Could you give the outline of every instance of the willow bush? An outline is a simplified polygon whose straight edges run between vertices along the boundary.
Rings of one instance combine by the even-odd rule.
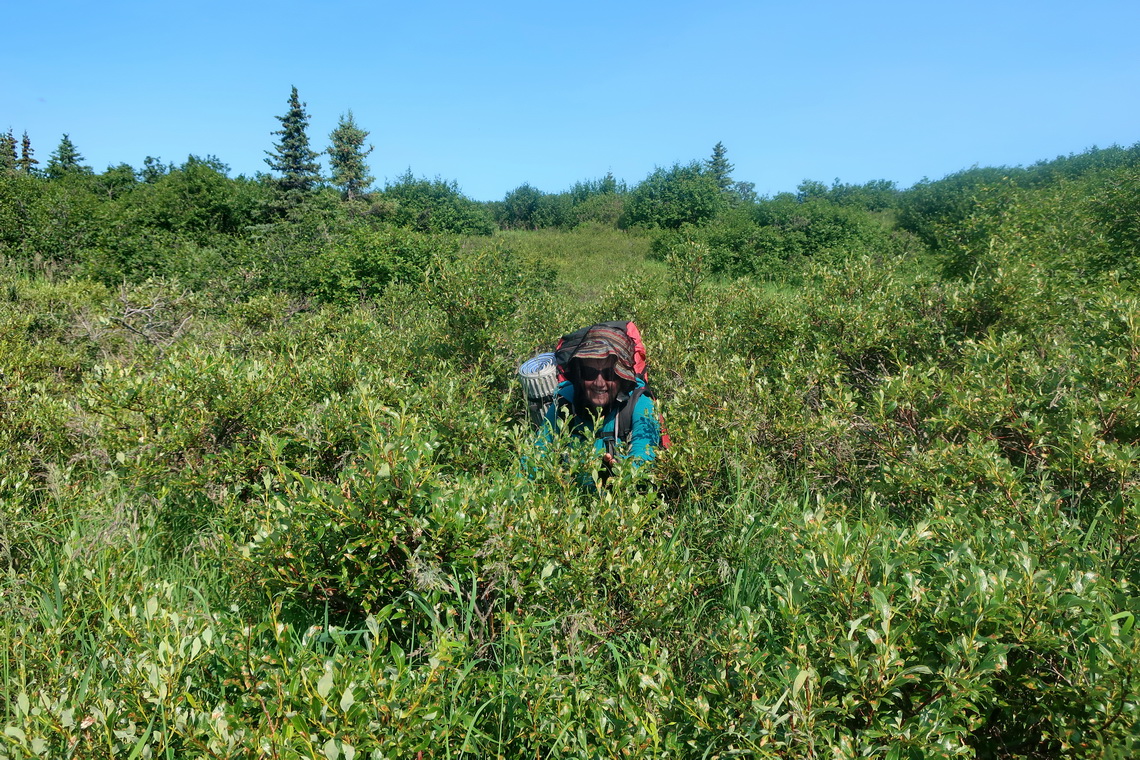
[[[971,277],[942,279],[938,267],[892,248],[804,266],[797,287],[704,277],[644,259],[646,239],[590,230],[466,242],[377,229],[327,249],[346,269],[326,268],[330,297],[288,288],[213,290],[170,277],[117,285],[4,270],[0,284],[0,519],[2,756],[535,757],[1131,757],[1137,750],[1137,582],[1140,305],[1127,281],[1054,279],[1028,257],[1000,257]],[[624,471],[595,495],[573,477],[598,465],[567,440],[540,456],[513,373],[519,363],[581,323],[632,317],[648,342],[652,375],[674,444],[647,477]],[[596,273],[608,255],[625,274],[599,283]]]

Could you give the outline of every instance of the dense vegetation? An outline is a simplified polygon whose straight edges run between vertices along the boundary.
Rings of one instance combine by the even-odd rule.
[[[632,189],[608,176],[554,195],[523,185],[492,205],[468,200],[453,182],[406,176],[370,192],[366,168],[342,152],[342,188],[264,176],[232,179],[217,158],[90,172],[69,140],[43,175],[15,155],[0,171],[0,666],[3,670],[1,757],[984,757],[1135,757],[1140,733],[1140,591],[1140,307],[1136,287],[1140,232],[1140,147],[1092,151],[1027,168],[973,169],[900,191],[891,183],[804,185],[771,199],[734,180],[720,144],[709,161],[658,170]],[[534,452],[514,368],[572,326],[630,317],[642,327],[673,442],[648,485],[623,472],[598,495],[584,494],[554,456],[526,479],[518,462]],[[362,151],[363,137],[349,114],[337,129]],[[293,92],[283,131],[305,115]],[[597,467],[567,444],[569,467]]]

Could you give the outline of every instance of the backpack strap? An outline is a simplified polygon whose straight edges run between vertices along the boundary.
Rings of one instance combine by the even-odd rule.
[[[625,403],[615,418],[615,438],[624,442],[628,442],[631,436],[632,430],[633,413],[637,403],[641,396],[648,392],[651,399],[653,395],[648,386],[637,386],[629,395]]]
[[[637,402],[642,395],[648,395],[650,399],[656,399],[656,395],[649,385],[638,387],[631,391],[625,405],[619,412],[615,422],[616,439],[627,442],[631,439],[633,416]],[[671,440],[664,423],[660,410],[657,410],[657,419],[660,435],[660,442],[658,447],[662,449],[669,449],[671,445]]]
[[[643,385],[633,389],[626,398],[614,421],[614,439],[628,444],[632,436],[633,416],[636,405],[642,396],[648,394],[649,398],[655,399],[656,395],[649,386]],[[671,447],[671,441],[665,428],[662,416],[658,411],[657,418],[661,437],[660,448],[667,449]],[[556,393],[553,403],[558,409],[557,415],[561,415],[562,409],[572,406],[572,402],[560,393]]]

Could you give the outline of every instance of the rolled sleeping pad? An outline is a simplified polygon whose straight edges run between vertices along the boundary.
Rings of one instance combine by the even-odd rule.
[[[526,399],[529,413],[532,422],[536,427],[541,425],[547,409],[554,399],[558,385],[558,372],[554,353],[542,353],[526,361],[519,367],[518,374]]]

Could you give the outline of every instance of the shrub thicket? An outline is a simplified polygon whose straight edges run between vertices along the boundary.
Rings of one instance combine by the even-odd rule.
[[[660,168],[632,189],[625,202],[619,226],[652,229],[676,229],[685,224],[698,224],[711,219],[727,207],[728,202],[715,177],[700,164],[695,162],[686,165],[676,164],[669,169]]]
[[[468,198],[461,193],[456,182],[439,179],[415,178],[409,169],[406,173],[387,185],[373,202],[372,213],[384,220],[398,226],[425,233],[449,233],[475,235],[489,235],[494,227],[490,214],[484,206]]]
[[[1135,170],[1115,166],[1037,184],[1001,183],[959,217],[937,221],[937,267],[889,228],[888,212],[813,192],[747,205],[657,239],[664,263],[647,259],[651,236],[591,227],[463,238],[399,225],[319,191],[283,218],[259,217],[257,181],[232,194],[217,167],[194,165],[106,193],[89,177],[0,177],[0,386],[0,663],[1,757],[305,756],[848,757],[1133,757],[1138,749],[1140,486],[1140,306],[1133,280]],[[552,455],[537,458],[514,368],[571,327],[611,318],[636,319],[649,346],[653,378],[674,442],[647,479],[621,469],[598,494],[581,491],[573,473],[598,469],[591,453],[560,439]],[[176,271],[179,254],[129,257],[109,221],[129,212],[145,227],[218,262]],[[177,209],[175,187],[204,187],[206,207]],[[750,234],[775,247],[764,268],[742,263],[766,250]],[[246,222],[227,229],[221,209],[244,209]],[[148,198],[172,216],[147,212]]]

